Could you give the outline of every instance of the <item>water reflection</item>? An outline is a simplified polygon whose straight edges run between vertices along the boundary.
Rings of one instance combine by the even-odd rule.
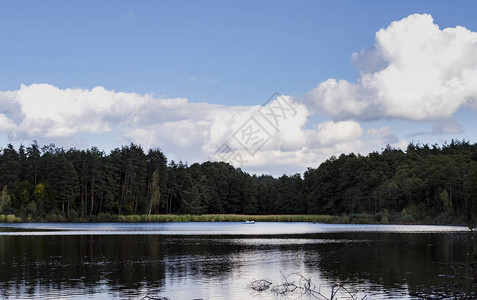
[[[199,235],[104,235],[94,234],[22,236],[8,235],[0,236],[0,286],[8,295],[10,299],[80,299],[86,297],[104,299],[137,299],[147,294],[167,296],[172,299],[282,299],[274,294],[268,293],[258,295],[247,288],[247,284],[255,279],[266,278],[273,282],[281,282],[281,274],[299,272],[313,280],[326,295],[334,283],[341,283],[373,299],[392,298],[409,299],[418,289],[440,285],[448,281],[447,275],[463,271],[467,262],[468,238],[466,233],[436,233],[329,232],[308,234],[253,236]]]
[[[131,235],[145,234],[174,235],[272,235],[295,234],[329,233],[372,232],[411,232],[415,233],[422,232],[448,232],[469,231],[468,227],[456,226],[422,225],[375,225],[357,224],[353,225],[347,224],[301,223],[261,222],[252,225],[244,224],[240,222],[226,222],[220,223],[214,222],[184,223],[179,222],[175,223],[12,223],[0,223],[0,235],[72,235],[97,234],[101,235],[114,234]]]

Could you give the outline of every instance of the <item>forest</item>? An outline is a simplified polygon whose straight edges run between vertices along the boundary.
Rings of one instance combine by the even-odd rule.
[[[377,223],[471,223],[477,218],[477,144],[453,140],[442,145],[409,144],[405,151],[388,146],[378,152],[372,152],[367,155],[343,154],[338,157],[331,157],[315,168],[311,167],[302,174],[284,175],[278,178],[267,175],[252,175],[223,162],[188,163],[169,161],[160,148],[145,150],[140,146],[133,144],[114,149],[108,154],[94,147],[84,150],[60,148],[52,144],[41,146],[35,141],[28,147],[21,145],[17,150],[10,144],[0,150],[0,222],[10,215],[25,221],[84,221],[107,220],[119,215],[188,214],[307,215],[326,215],[341,216],[340,222]]]

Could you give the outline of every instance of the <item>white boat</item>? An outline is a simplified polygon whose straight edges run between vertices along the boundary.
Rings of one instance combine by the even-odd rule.
[[[246,220],[242,223],[245,224],[254,224],[256,223],[252,220]]]

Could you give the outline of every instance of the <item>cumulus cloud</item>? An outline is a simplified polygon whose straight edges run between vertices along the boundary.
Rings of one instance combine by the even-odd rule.
[[[366,137],[367,137],[373,140],[382,144],[390,145],[397,148],[402,148],[406,146],[407,145],[407,141],[398,138],[392,131],[390,127],[386,126],[385,127],[379,128],[372,128],[367,130],[366,133]]]
[[[377,32],[375,43],[367,49],[352,55],[352,61],[360,73],[356,81],[328,79],[309,92],[304,102],[290,96],[278,95],[264,106],[228,106],[206,103],[191,103],[185,98],[158,98],[151,94],[125,93],[98,87],[89,90],[77,88],[61,89],[49,84],[23,85],[16,91],[0,91],[0,133],[7,134],[10,140],[24,141],[34,139],[53,141],[79,139],[83,146],[87,135],[112,134],[120,144],[132,142],[140,144],[144,147],[161,147],[170,158],[186,160],[190,162],[212,159],[227,161],[251,171],[269,170],[277,175],[282,170],[302,170],[310,166],[315,166],[332,155],[352,152],[367,153],[389,144],[394,147],[406,147],[407,141],[397,136],[390,127],[364,129],[367,120],[394,119],[433,122],[433,128],[417,135],[436,135],[461,133],[465,130],[452,115],[463,106],[477,111],[477,34],[462,27],[440,29],[429,15],[416,14],[394,22]],[[309,127],[310,118],[314,113],[329,119]],[[241,159],[235,159],[237,153],[241,155]]]
[[[15,129],[15,123],[8,118],[5,114],[1,113],[0,114],[0,133],[7,133]]]
[[[387,126],[380,128],[372,128],[367,130],[366,132],[366,136],[373,137],[384,137],[389,135],[393,133],[391,133],[391,128]]]
[[[222,144],[224,140],[230,139],[231,146],[235,149],[240,149],[253,151],[259,145],[255,145],[254,137],[265,142],[260,147],[261,150],[271,149],[294,150],[304,147],[306,137],[303,128],[310,114],[308,109],[302,104],[293,101],[291,97],[279,95],[264,106],[251,106],[239,111],[230,106],[231,113],[216,117],[211,127],[209,139],[209,143],[205,147],[217,148]]]
[[[385,118],[393,118],[417,121],[432,121],[450,117],[460,108],[464,106],[477,110],[477,33],[460,26],[441,30],[430,15],[413,14],[399,21],[392,22],[387,28],[379,30],[376,34],[375,44],[360,53],[354,53],[352,59],[359,72],[359,76],[355,83],[344,80],[329,79],[321,83],[307,95],[308,102],[316,111],[325,113],[335,120],[355,119],[360,120],[371,120]]]
[[[295,164],[295,168],[303,162],[302,155],[307,149],[308,132],[304,128],[310,114],[305,105],[298,103],[288,96],[279,95],[263,106],[251,106],[244,110],[238,111],[220,116],[214,119],[211,125],[208,137],[202,149],[214,160],[226,160],[238,167],[259,168],[266,166]]]
[[[327,121],[318,125],[317,128],[317,133],[315,137],[318,142],[320,146],[327,147],[337,144],[341,143],[355,140],[360,138],[363,133],[363,129],[360,124],[354,121],[343,121],[339,122]]]
[[[112,126],[119,126],[126,131],[130,128],[141,126],[185,120],[197,120],[209,119],[227,108],[218,105],[203,103],[189,103],[185,98],[175,98],[169,99],[155,98],[149,94],[126,93],[107,90],[102,87],[96,87],[90,90],[80,89],[61,89],[48,84],[33,84],[29,86],[23,85],[19,90],[0,93],[0,108],[5,117],[16,125],[10,132],[11,138],[35,138],[39,137],[56,138],[69,137],[78,133],[101,133],[113,131]]]
[[[22,85],[17,91],[0,91],[0,132],[12,141],[26,141],[34,139],[55,142],[77,139],[83,147],[89,136],[112,135],[119,144],[137,143],[146,148],[161,147],[170,158],[186,160],[190,162],[212,159],[226,161],[254,172],[268,170],[276,175],[293,170],[301,171],[310,166],[315,167],[330,156],[350,152],[367,153],[389,144],[394,147],[406,147],[407,141],[397,136],[390,127],[364,129],[367,120],[394,119],[433,122],[432,130],[415,133],[419,135],[459,134],[465,130],[452,115],[463,106],[477,111],[477,34],[463,27],[440,29],[430,15],[415,14],[394,22],[376,33],[375,43],[367,49],[352,55],[352,62],[359,72],[357,80],[353,82],[337,79],[327,79],[307,94],[305,101],[298,101],[295,97],[278,95],[264,106],[228,106],[206,103],[193,103],[184,98],[155,97],[151,94],[124,93],[99,87],[88,89],[75,88],[61,89],[49,84]],[[328,119],[318,124],[309,124],[312,114],[318,114]],[[200,80],[191,76],[190,81]],[[210,78],[211,83],[219,82]]]
[[[10,140],[25,141],[37,139],[49,142],[67,141],[73,139],[79,139],[78,144],[85,145],[85,139],[103,134],[113,135],[120,144],[137,143],[146,148],[161,147],[170,158],[192,162],[210,159],[227,161],[239,167],[254,171],[272,170],[302,170],[309,166],[316,166],[331,155],[354,151],[363,145],[359,139],[364,134],[360,124],[354,121],[326,121],[310,129],[305,128],[310,116],[310,110],[302,103],[289,96],[278,95],[264,106],[228,106],[205,103],[192,103],[184,98],[156,98],[150,94],[143,94],[118,92],[97,87],[90,90],[77,88],[61,89],[49,84],[33,84],[28,86],[23,85],[16,91],[0,92],[0,132],[9,136]],[[239,153],[243,156],[241,161],[230,159],[227,155],[232,153]],[[221,151],[225,145],[230,149]]]

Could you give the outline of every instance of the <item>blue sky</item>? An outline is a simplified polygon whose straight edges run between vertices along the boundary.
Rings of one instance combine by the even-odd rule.
[[[242,166],[245,170],[277,174],[303,172],[308,164],[315,166],[329,155],[352,151],[365,153],[383,148],[388,140],[399,147],[412,140],[438,144],[451,138],[466,138],[476,142],[474,104],[464,101],[456,107],[449,104],[450,113],[430,112],[423,106],[423,114],[411,114],[397,110],[391,97],[377,100],[358,110],[344,110],[331,103],[346,96],[331,88],[327,91],[338,94],[327,100],[314,89],[329,79],[343,79],[350,83],[360,81],[360,68],[352,59],[353,53],[359,53],[375,45],[377,32],[413,14],[428,14],[440,29],[462,26],[470,32],[477,32],[477,2],[425,1],[245,1],[232,3],[219,1],[0,1],[0,92],[0,113],[5,117],[0,119],[0,139],[2,143],[29,143],[33,138],[43,143],[53,142],[66,147],[86,147],[97,145],[106,150],[131,142],[137,142],[146,147],[160,147],[172,158],[193,162],[207,160],[228,133],[211,130],[228,124],[232,128],[228,134],[234,134],[234,122],[216,124],[217,116],[243,114],[249,109],[254,110],[277,91],[304,110],[303,119],[296,120],[308,141],[321,137],[312,145],[303,141],[300,153],[292,152],[300,148],[279,135],[275,144],[267,149],[278,155],[276,161],[266,163],[264,158],[254,157],[251,163]],[[84,110],[85,115],[77,114],[78,119],[85,119],[92,114],[99,114],[86,123],[99,125],[94,127],[74,123],[69,111],[63,109],[51,115],[47,112],[28,114],[27,109],[37,110],[35,95],[40,94],[48,104],[48,93],[54,93],[56,107],[71,100],[62,97],[82,98],[74,93],[60,93],[36,84],[45,84],[60,91],[75,90],[88,94],[97,86],[114,93],[126,93],[126,98],[118,102],[111,96],[106,115],[90,108]],[[172,131],[166,106],[160,106],[157,116],[140,113],[133,116],[123,113],[112,116],[111,107],[137,100],[132,95],[162,99],[187,99],[187,108],[173,118],[186,123],[175,123],[185,131],[178,130],[181,140],[162,130]],[[320,130],[348,130],[341,140],[324,140]],[[200,115],[185,117],[184,111],[205,113],[220,110],[201,120]],[[473,100],[473,89],[454,94]],[[476,41],[472,35],[460,49],[466,49]],[[370,108],[388,100],[390,104],[374,111]],[[406,30],[397,28],[392,34],[406,36]],[[203,128],[194,133],[202,138],[186,136],[192,133],[191,128]],[[360,143],[348,138],[353,134],[362,136]],[[22,100],[20,95],[26,94],[34,100]],[[434,97],[455,95],[446,91]],[[442,74],[450,73],[449,67],[442,67]],[[30,92],[20,93],[22,83]],[[370,64],[364,57],[358,64]],[[386,63],[399,65],[400,59]],[[422,23],[408,21],[411,27]],[[423,91],[422,100],[431,97]],[[359,94],[357,102],[363,101],[363,94]],[[339,102],[350,108],[353,103]],[[117,121],[126,117],[132,122]],[[6,91],[14,92],[14,96],[6,95]],[[469,70],[475,71],[473,61]],[[129,108],[143,110],[144,106]],[[262,157],[271,157],[265,151]],[[336,146],[347,142],[348,146]]]

